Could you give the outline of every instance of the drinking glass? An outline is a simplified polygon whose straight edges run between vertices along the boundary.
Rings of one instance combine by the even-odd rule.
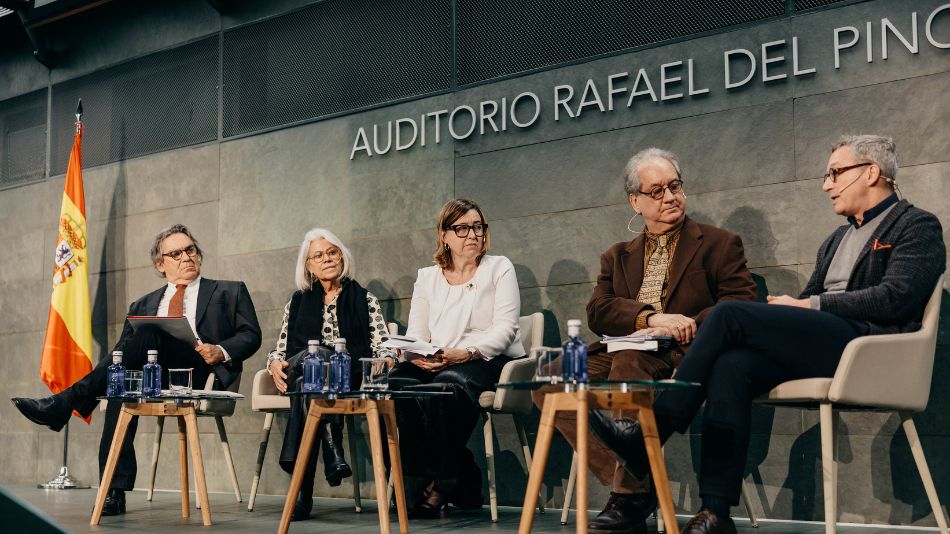
[[[559,359],[563,352],[562,348],[541,347],[537,347],[531,350],[531,357],[536,359],[537,366],[535,376],[535,380],[547,382],[556,383],[560,381],[562,377],[562,368]]]
[[[192,395],[192,376],[193,368],[182,368],[180,369],[169,369],[169,390],[172,395]]]
[[[391,359],[383,357],[376,357],[374,358],[359,358],[362,365],[362,381],[360,389],[366,391],[383,391],[388,389],[388,375]]]
[[[125,387],[127,396],[141,396],[142,390],[142,379],[143,373],[139,370],[127,370],[125,377]]]

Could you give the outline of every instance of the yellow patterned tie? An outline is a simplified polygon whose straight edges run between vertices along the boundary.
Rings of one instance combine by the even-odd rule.
[[[664,283],[667,275],[670,258],[668,247],[668,235],[662,235],[657,237],[657,246],[650,257],[645,272],[637,300],[650,305],[658,312],[662,312],[662,292]]]

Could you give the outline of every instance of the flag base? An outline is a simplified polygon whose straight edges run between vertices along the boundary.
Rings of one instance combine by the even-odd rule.
[[[56,477],[45,483],[38,484],[37,487],[41,489],[63,490],[72,489],[89,489],[90,485],[84,485],[71,477],[67,466],[62,466],[59,473]]]

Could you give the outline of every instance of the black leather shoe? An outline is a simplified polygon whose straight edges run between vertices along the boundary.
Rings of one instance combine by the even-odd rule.
[[[703,510],[696,515],[689,521],[681,532],[684,534],[737,534],[737,529],[732,519],[728,517],[722,518],[708,510]]]
[[[327,423],[323,425],[320,434],[322,446],[326,480],[331,487],[339,486],[344,478],[352,476],[352,470],[345,460],[343,449],[343,424],[342,417],[328,418]]]
[[[650,474],[649,462],[640,426],[637,421],[622,419],[613,420],[603,412],[598,410],[592,410],[589,415],[589,425],[591,430],[602,443],[612,450],[618,461],[634,478],[641,480]]]
[[[106,497],[101,515],[106,516],[113,516],[123,514],[126,512],[126,505],[125,492],[124,490],[112,488],[108,492]]]
[[[588,526],[588,531],[592,533],[627,534],[638,534],[645,533],[647,529],[646,518],[655,512],[657,505],[657,499],[655,493],[631,494],[620,494],[611,492],[609,500],[603,510]]]
[[[31,421],[37,424],[46,426],[55,431],[59,432],[68,421],[72,411],[71,408],[59,397],[54,395],[49,397],[39,399],[19,398],[11,398],[13,403],[21,413]]]

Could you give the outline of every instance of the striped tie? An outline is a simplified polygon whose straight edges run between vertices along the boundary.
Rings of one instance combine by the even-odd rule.
[[[668,235],[662,235],[657,237],[657,246],[650,257],[645,272],[637,300],[650,305],[658,312],[662,312],[662,301],[661,301],[663,286],[667,275],[670,258],[668,247]]]

